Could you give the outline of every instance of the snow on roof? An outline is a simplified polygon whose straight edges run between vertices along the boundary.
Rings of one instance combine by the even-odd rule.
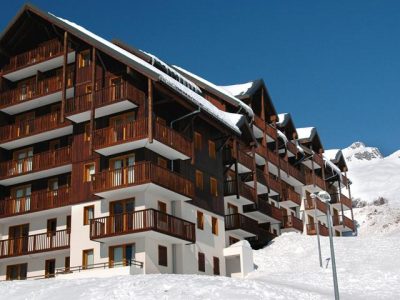
[[[240,247],[244,247],[252,249],[251,248],[251,247],[248,241],[246,240],[241,240],[229,246],[228,248]]]
[[[289,142],[288,139],[284,133],[278,129],[277,130],[278,136],[284,141],[285,145]]]
[[[251,88],[252,88],[254,84],[254,80],[249,82],[239,84],[223,86],[218,86],[221,88],[225,90],[231,94],[233,96],[239,96],[246,95]]]
[[[166,63],[156,56],[152,54],[142,50],[139,50],[150,58],[151,58],[152,64],[153,66],[157,66],[157,64],[162,68],[164,72],[187,87],[200,94],[202,93],[201,89],[195,84],[182,75]]]
[[[231,94],[222,88],[210,82],[205,79],[186,70],[178,66],[174,65],[173,66],[174,68],[181,72],[185,75],[194,80],[198,83],[196,84],[204,85],[211,89],[214,93],[223,98],[227,101],[236,106],[238,106],[242,109],[244,109],[249,117],[253,118],[254,114],[252,109],[249,106],[239,99],[235,97]]]
[[[323,152],[322,156],[323,156],[324,163],[325,161],[325,166],[329,166],[332,170],[332,171],[338,175],[339,175],[341,182],[342,180],[342,173],[340,169],[332,162],[331,161],[328,157],[327,158]]]
[[[156,78],[160,81],[166,84],[196,105],[200,107],[205,111],[226,125],[236,133],[241,134],[241,132],[238,125],[243,116],[239,114],[228,113],[220,110],[204,98],[183,84],[142,59],[131,53],[93,33],[81,26],[75,23],[49,13],[49,15],[59,20],[68,26],[73,28],[88,37],[97,41],[105,46],[110,50],[117,52],[130,60],[131,63],[136,66],[138,65],[151,73]],[[251,112],[253,111],[249,108]]]
[[[315,134],[316,130],[315,127],[308,127],[304,128],[297,128],[296,130],[298,135],[298,139],[302,140],[303,139],[312,139],[312,138]]]
[[[342,151],[339,149],[329,149],[324,151],[324,156],[328,159],[335,162],[339,160],[340,156],[342,156]]]
[[[278,114],[278,120],[277,125],[281,127],[285,126],[290,119],[291,117],[289,113],[280,113],[282,114]]]

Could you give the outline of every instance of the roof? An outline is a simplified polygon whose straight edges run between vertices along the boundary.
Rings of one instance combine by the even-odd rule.
[[[298,135],[298,139],[300,140],[304,140],[311,141],[316,134],[317,132],[315,127],[306,127],[304,128],[297,128],[296,130]]]
[[[192,80],[201,87],[207,90],[209,90],[216,95],[221,98],[235,106],[239,107],[244,110],[249,117],[253,118],[254,114],[252,109],[246,104],[242,101],[231,94],[222,88],[210,82],[205,79],[186,70],[178,66],[174,65],[173,67],[191,80]]]
[[[291,116],[290,113],[280,113],[282,114],[278,114],[278,118],[277,125],[280,127],[285,127],[290,120],[291,120]]]
[[[343,154],[341,150],[339,149],[328,149],[330,150],[325,150],[324,155],[325,157],[335,163],[337,163],[340,159],[341,156],[343,156]]]
[[[81,26],[73,22],[56,16],[48,12],[44,12],[30,4],[26,4],[13,20],[15,22],[24,11],[28,10],[42,17],[74,35],[114,58],[131,67],[153,80],[162,82],[172,89],[176,91],[193,104],[200,107],[210,115],[221,122],[239,135],[241,134],[240,127],[243,121],[243,116],[239,114],[230,114],[220,110],[204,98],[189,88],[166,73],[163,72],[141,58],[93,33]],[[0,41],[11,27],[13,23],[10,23],[0,37]],[[196,85],[190,87],[196,90]],[[187,80],[185,83],[189,84]]]
[[[258,79],[247,82],[232,85],[220,86],[220,88],[221,88],[228,92],[232,95],[241,99],[246,98],[254,94],[260,87],[264,85],[264,83],[262,79]]]

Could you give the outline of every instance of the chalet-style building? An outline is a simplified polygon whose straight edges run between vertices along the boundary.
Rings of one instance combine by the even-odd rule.
[[[342,235],[354,230],[353,220],[344,215],[351,207],[345,161],[340,151],[325,153],[316,128],[296,128],[290,114],[277,114],[263,79],[232,86],[218,86],[179,67],[170,65],[154,56],[117,41],[109,42],[76,24],[40,10],[30,5],[25,5],[0,36],[0,280],[26,279],[101,267],[110,272],[134,263],[144,273],[189,273],[234,276],[243,272],[240,262],[241,249],[238,253],[226,248],[244,239],[255,249],[263,247],[282,232],[293,231],[315,234],[317,225],[321,235],[327,235],[326,205],[318,200],[314,204],[310,197],[311,193],[324,190],[331,194],[335,235]]]

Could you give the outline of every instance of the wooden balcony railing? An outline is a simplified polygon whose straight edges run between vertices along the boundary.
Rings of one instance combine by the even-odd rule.
[[[139,162],[132,166],[119,169],[109,170],[98,173],[93,176],[93,191],[96,193],[103,192],[109,190],[118,189],[131,186],[135,186],[149,183],[153,183],[161,186],[165,188],[188,197],[193,197],[194,193],[193,183],[179,174],[162,167],[149,162]]]
[[[61,42],[57,39],[53,39],[41,44],[37,47],[28,51],[21,53],[10,58],[9,62],[4,66],[3,65],[2,71],[4,74],[18,70],[44,61],[63,54],[63,46]]]
[[[298,169],[290,164],[291,163],[287,163],[287,168],[286,170],[287,174],[288,174],[296,179],[300,182],[304,184],[306,181],[304,174]],[[281,160],[283,160],[282,158]]]
[[[305,176],[305,181],[306,185],[314,185],[314,179],[315,181],[315,185],[322,189],[323,190],[325,190],[325,181],[317,174],[316,173],[314,177],[312,173],[306,173]]]
[[[49,169],[53,168],[70,163],[71,161],[71,147],[67,145],[67,147],[40,153],[33,155],[33,156],[20,159],[16,159],[0,163],[0,178],[11,177],[21,175],[28,173],[40,171]]]
[[[0,200],[0,218],[45,210],[60,207],[67,205],[72,204],[70,196],[70,188],[65,186],[66,187],[61,187],[57,190],[51,191],[47,190],[35,191],[31,195],[22,197],[10,197]]]
[[[323,202],[317,198],[315,200],[316,205],[316,209],[317,209],[321,212],[325,214],[326,214],[327,210],[327,205]],[[305,210],[311,210],[315,208],[314,204],[314,200],[310,198],[308,198],[304,201],[305,205]]]
[[[238,194],[243,197],[249,200],[254,202],[255,200],[255,189],[246,184],[242,182],[239,182],[238,185],[237,185],[235,180],[228,180],[230,181],[225,181],[224,186],[224,195],[227,196],[237,195]],[[239,190],[236,190],[238,186]]]
[[[307,234],[310,235],[316,235],[317,233],[315,223],[311,223],[306,225],[307,229]],[[327,227],[319,222],[318,224],[319,228],[319,234],[322,236],[329,236],[329,231]]]
[[[140,104],[144,103],[145,97],[145,93],[135,87],[127,81],[123,81],[119,84],[105,87],[94,92],[94,104],[95,108],[100,107],[124,100],[129,100],[135,103]],[[75,114],[87,111],[91,109],[92,93],[87,93],[82,95],[78,95],[72,98],[66,100],[66,114],[69,115]]]
[[[268,186],[268,175],[266,174],[261,170],[257,168],[256,167],[256,172],[257,182],[265,186]]]
[[[267,152],[266,147],[259,143],[257,147],[255,149],[255,153],[264,158],[268,157],[267,156]]]
[[[332,215],[332,220],[333,226],[340,226],[342,225],[346,227],[351,229],[353,232],[355,227],[354,224],[354,222],[349,218],[345,216],[334,215],[333,217]]]
[[[259,117],[260,116],[254,115],[254,124],[263,131],[265,131],[266,126],[266,122]]]
[[[98,239],[113,236],[146,231],[155,231],[191,242],[195,242],[195,224],[190,222],[154,209],[147,209],[143,210],[126,213],[93,219],[90,221],[90,239]]]
[[[0,141],[4,142],[28,136],[37,134],[55,129],[66,126],[70,125],[70,122],[67,121],[61,124],[60,117],[60,112],[55,112],[49,114],[34,118],[30,120],[23,121],[16,124],[8,125],[0,127]]]
[[[303,230],[303,221],[300,219],[294,216],[290,215],[291,216],[284,216],[283,218],[283,222],[282,224],[283,228],[288,229],[290,228],[295,229],[302,232]]]
[[[255,220],[244,215],[237,213],[236,214],[232,214],[228,215],[225,216],[225,230],[236,230],[240,229],[253,234],[257,235],[259,227],[258,226],[258,222]]]
[[[272,205],[267,202],[267,201],[259,199],[257,207],[259,211],[276,220],[280,222],[281,220],[282,222],[282,212],[279,208]]]
[[[268,124],[266,126],[266,131],[267,135],[274,139],[275,141],[277,138],[277,129],[272,126]]]
[[[278,154],[268,149],[267,150],[267,155],[268,161],[269,161],[273,164],[278,167],[280,166],[280,158]]]
[[[352,205],[352,202],[349,198],[344,195],[340,193],[332,193],[331,195],[330,193],[331,199],[331,203],[340,203],[344,205],[347,209],[351,209]]]
[[[20,87],[5,91],[0,94],[0,106],[1,108],[13,105],[35,99],[61,91],[62,85],[62,76],[54,76],[39,80],[36,84],[36,80],[27,80],[25,86],[20,86]],[[73,80],[74,72],[72,67],[68,68],[67,81],[67,88],[73,87]]]
[[[354,223],[353,220],[352,220],[349,218],[345,216],[342,216],[343,220],[343,222],[344,226],[352,229],[353,232],[355,229]]]
[[[0,258],[3,258],[17,256],[32,254],[41,252],[57,250],[69,248],[70,244],[70,234],[69,230],[64,230],[49,232],[16,238],[4,240],[0,240]]]
[[[253,159],[250,155],[246,153],[242,150],[239,150],[238,153],[238,163],[242,164],[243,165],[247,168],[251,170],[253,170]]]
[[[269,188],[273,190],[278,193],[281,193],[281,186],[280,182],[276,179],[270,174],[268,174],[268,184]]]
[[[133,141],[148,138],[148,119],[140,119],[128,123],[116,126],[112,126],[96,130],[94,134],[94,148],[99,149]],[[166,145],[190,157],[192,156],[192,143],[182,135],[174,130],[156,121],[155,120],[153,128],[153,138]]]
[[[287,150],[296,155],[298,151],[297,147],[293,142],[289,141],[287,142],[289,143],[286,143]]]
[[[283,189],[282,196],[282,200],[287,201],[289,200],[295,203],[299,206],[301,206],[301,197],[298,193],[291,189],[287,188],[288,189]]]

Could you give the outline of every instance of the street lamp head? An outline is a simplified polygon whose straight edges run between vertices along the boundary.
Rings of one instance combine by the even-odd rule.
[[[330,194],[325,191],[322,191],[318,193],[318,197],[325,202],[329,202],[331,201],[331,197]]]

